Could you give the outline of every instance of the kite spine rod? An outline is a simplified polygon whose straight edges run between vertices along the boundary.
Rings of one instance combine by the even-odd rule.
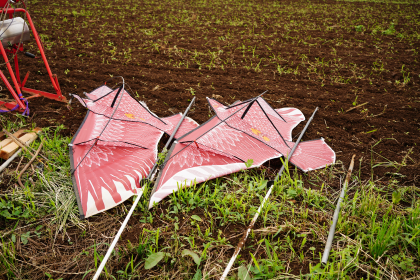
[[[187,115],[190,109],[194,103],[196,97],[194,97],[185,111],[177,125],[171,135],[169,139],[166,143],[162,151],[164,153],[166,152],[169,145],[171,143],[183,121]],[[159,164],[159,162],[157,161],[152,168],[149,174],[148,179],[152,179],[153,176]]]
[[[335,231],[339,216],[342,200],[344,199],[345,193],[349,183],[353,169],[355,155],[353,155],[347,174],[345,181],[343,185],[341,193],[337,203],[335,211],[333,216],[333,220],[332,224],[330,228],[328,237],[324,251],[321,261],[323,264],[327,264],[334,237]]]
[[[267,185],[271,183],[271,185],[255,215],[254,216],[243,237],[239,242],[239,243],[222,276],[219,280],[224,280],[227,276],[242,248],[245,244],[248,236],[255,224],[262,210],[265,205],[265,203],[268,199],[275,185],[275,182],[277,182],[285,169],[285,168],[302,138],[313,118],[318,110],[318,107],[317,107],[306,124],[290,152],[287,156],[287,158],[276,177],[274,181],[269,182]]]
[[[128,222],[134,210],[139,202],[141,197],[143,193],[143,189],[139,189],[140,193],[138,193],[137,197],[132,206],[124,221],[115,237],[100,265],[96,273],[92,279],[97,280],[105,266],[105,265],[111,254],[120,237]],[[163,150],[165,151],[170,143],[174,137],[177,131],[181,125],[184,119],[191,107],[194,103],[195,99],[195,96],[184,113],[174,130],[166,144]],[[154,170],[157,166],[156,162],[154,166],[153,166],[151,171],[148,176],[148,180],[151,177]]]

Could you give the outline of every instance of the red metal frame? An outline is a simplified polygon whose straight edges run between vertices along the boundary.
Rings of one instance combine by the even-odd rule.
[[[43,96],[58,101],[67,102],[66,98],[62,94],[58,81],[57,76],[51,72],[51,70],[47,61],[41,41],[30,16],[27,10],[20,8],[10,8],[5,11],[11,18],[14,13],[22,12],[26,14],[26,18],[29,23],[31,29],[49,76],[56,93],[55,94],[33,89],[24,86],[29,76],[29,71],[26,75],[22,83],[21,82],[18,63],[17,52],[23,51],[23,46],[18,50],[16,46],[11,50],[6,50],[0,42],[0,51],[5,61],[14,86],[14,89],[10,84],[4,74],[0,70],[0,77],[3,81],[16,101],[17,102],[6,102],[0,101],[0,106],[3,106],[9,109],[13,109],[17,105],[19,105],[18,111],[24,111],[26,108],[25,104],[20,100],[19,96],[22,92],[32,94],[30,98]],[[14,55],[15,73],[6,54],[11,51]],[[4,12],[1,9],[0,12]]]

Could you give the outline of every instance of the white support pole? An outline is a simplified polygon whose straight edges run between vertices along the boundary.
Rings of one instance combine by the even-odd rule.
[[[140,199],[143,193],[143,189],[138,189],[139,194],[138,194],[136,199],[133,204],[129,212],[121,226],[112,243],[101,263],[96,273],[93,278],[93,280],[97,280],[99,277],[107,261],[111,255],[112,252],[120,237],[126,226]]]
[[[5,162],[0,166],[0,174],[16,157],[21,153],[22,149],[21,147],[17,152],[14,153],[16,154],[14,154]]]

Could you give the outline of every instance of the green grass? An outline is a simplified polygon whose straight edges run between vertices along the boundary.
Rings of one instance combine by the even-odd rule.
[[[413,186],[402,191],[398,202],[392,197],[393,185],[384,185],[370,181],[361,181],[354,172],[343,206],[329,263],[323,268],[319,263],[338,192],[332,185],[336,185],[339,179],[345,176],[339,162],[336,166],[302,175],[286,172],[278,183],[244,249],[238,258],[232,274],[241,279],[265,279],[304,278],[317,279],[390,278],[393,272],[408,278],[413,277],[419,268],[420,246],[420,203],[418,199],[419,189]],[[183,188],[149,211],[147,210],[149,190],[147,190],[132,219],[142,226],[137,242],[121,239],[104,273],[110,279],[126,279],[138,277],[149,270],[158,279],[168,279],[175,273],[181,273],[179,279],[217,278],[230,256],[226,249],[235,246],[245,226],[249,224],[267,190],[267,179],[274,175],[262,169],[241,172],[187,188]],[[68,138],[60,137],[58,129],[45,131],[41,137],[44,144],[43,154],[49,159],[42,172],[38,171],[30,179],[26,177],[24,190],[12,188],[1,196],[3,206],[21,212],[5,217],[12,228],[1,230],[0,268],[3,276],[11,279],[16,277],[29,278],[31,264],[20,260],[24,255],[15,248],[29,246],[28,239],[53,245],[60,239],[71,246],[74,241],[66,235],[66,231],[77,231],[86,247],[73,250],[73,258],[77,261],[85,260],[85,273],[93,272],[102,258],[109,244],[89,239],[92,223],[88,221],[78,221],[77,208],[69,174],[69,163],[67,155]],[[123,205],[120,209],[101,216],[122,221],[125,210]],[[54,270],[44,270],[46,277],[61,276]],[[118,229],[118,224],[106,233],[111,235]],[[306,271],[299,276],[299,268],[308,267]],[[291,274],[290,267],[300,267]],[[315,188],[305,185],[304,181],[313,184]],[[34,149],[39,145],[38,141],[33,144]]]

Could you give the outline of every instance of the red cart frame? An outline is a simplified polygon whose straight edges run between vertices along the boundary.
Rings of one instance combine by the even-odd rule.
[[[56,75],[52,73],[45,55],[41,41],[30,16],[27,10],[22,8],[10,8],[6,10],[0,9],[0,13],[5,11],[11,19],[15,13],[22,12],[26,14],[26,18],[29,24],[44,63],[51,81],[56,93],[55,94],[25,87],[25,85],[30,74],[29,70],[22,82],[20,77],[17,52],[24,50],[22,44],[18,50],[16,45],[12,50],[5,50],[2,43],[0,43],[0,51],[5,61],[14,86],[14,89],[0,69],[0,77],[3,81],[8,89],[10,91],[16,102],[8,102],[0,101],[0,106],[3,106],[11,110],[18,106],[17,110],[23,112],[27,110],[27,106],[20,97],[22,97],[22,92],[33,95],[25,99],[44,96],[51,99],[63,102],[67,102],[66,97],[62,95],[58,80]],[[13,70],[10,62],[7,56],[7,52],[12,52],[14,55],[15,73]]]

